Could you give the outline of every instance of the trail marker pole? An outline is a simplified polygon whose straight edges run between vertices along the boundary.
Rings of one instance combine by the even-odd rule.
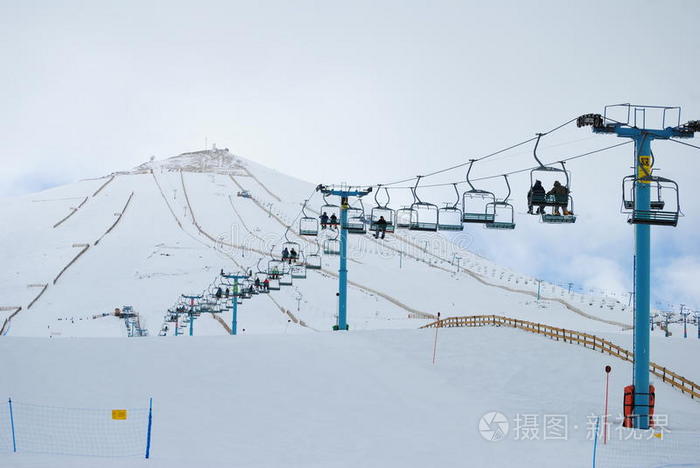
[[[608,412],[608,406],[609,384],[609,375],[611,371],[611,366],[607,365],[605,367],[605,393],[604,416],[604,427],[603,425],[604,444],[608,443],[607,442]]]
[[[433,355],[432,364],[434,365],[436,361],[436,350],[437,346],[438,330],[440,327],[440,314],[438,311],[437,318],[436,329],[435,333],[434,344]]]

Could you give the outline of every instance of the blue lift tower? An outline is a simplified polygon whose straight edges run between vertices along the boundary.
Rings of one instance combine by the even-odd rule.
[[[366,188],[343,186],[340,187],[320,185],[315,189],[327,196],[331,195],[340,197],[341,201],[340,206],[340,246],[338,308],[338,323],[332,328],[335,330],[348,330],[347,317],[347,250],[348,228],[348,219],[349,197],[355,197],[359,198],[368,194],[372,191],[372,187]]]
[[[196,312],[194,308],[195,304],[195,300],[199,300],[204,297],[200,295],[184,295],[183,293],[182,298],[190,300],[190,308],[188,312],[189,326],[189,336],[193,336],[193,325],[195,318]]]
[[[238,300],[241,295],[241,286],[239,280],[249,279],[249,275],[241,274],[238,275],[234,274],[225,274],[222,269],[221,275],[223,278],[232,279],[233,281],[233,288],[231,296],[232,302],[232,314],[231,331],[231,335],[237,335],[237,318]]]
[[[669,179],[653,176],[654,155],[650,146],[653,140],[668,140],[674,138],[692,138],[700,129],[700,122],[692,121],[685,124],[680,123],[680,107],[650,106],[626,104],[605,106],[604,114],[589,114],[578,117],[577,127],[591,126],[595,134],[612,134],[618,137],[631,139],[635,143],[634,160],[634,175],[623,178],[623,207],[629,214],[628,222],[635,227],[634,312],[634,331],[633,404],[630,413],[632,427],[647,430],[650,426],[650,391],[649,382],[650,334],[649,330],[651,290],[650,231],[652,226],[676,226],[680,210],[677,184]],[[661,197],[661,189],[669,189],[674,199],[666,201]]]

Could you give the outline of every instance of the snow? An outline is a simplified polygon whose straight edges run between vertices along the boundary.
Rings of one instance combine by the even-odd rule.
[[[253,335],[218,337],[115,339],[65,339],[10,338],[0,341],[0,354],[7,357],[0,392],[26,402],[47,402],[59,406],[100,407],[143,407],[148,397],[154,397],[153,466],[406,466],[521,466],[526,467],[589,466],[592,442],[586,438],[588,417],[602,412],[602,368],[611,362],[615,368],[611,378],[611,415],[621,413],[622,389],[628,382],[632,366],[592,351],[510,328],[440,329],[436,366],[431,364],[434,330],[329,332],[300,335]],[[478,420],[489,411],[500,411],[512,421],[517,414],[568,415],[568,440],[515,440],[513,432],[501,442],[485,441],[478,432]],[[697,430],[700,406],[670,387],[657,384],[657,413],[669,413],[669,430]],[[90,466],[91,459],[20,454],[0,454],[0,462],[20,466]],[[118,466],[142,466],[143,460],[119,460]]]
[[[307,255],[319,249],[313,240],[293,233],[304,200],[310,199],[306,212],[313,217],[323,202],[311,185],[221,150],[186,154],[119,173],[94,197],[107,178],[85,181],[3,201],[0,212],[8,227],[0,232],[1,252],[0,307],[23,306],[0,341],[3,364],[0,392],[19,401],[78,407],[140,407],[152,395],[157,409],[153,466],[456,466],[589,466],[591,446],[584,429],[588,416],[601,413],[603,365],[612,364],[613,414],[621,413],[621,389],[631,381],[630,364],[578,347],[515,330],[493,328],[441,330],[437,365],[431,365],[434,330],[416,330],[433,316],[502,315],[597,334],[631,350],[631,310],[615,298],[572,292],[547,282],[538,290],[536,279],[504,268],[461,247],[464,237],[401,231],[383,241],[367,236],[350,236],[349,333],[329,332],[335,323],[338,257],[323,256],[323,270],[312,271],[289,287],[247,300],[238,308],[238,336],[230,337],[222,324],[206,313],[194,322],[194,337],[157,337],[167,310],[184,294],[199,294],[213,282],[221,271],[265,268],[267,257],[287,239],[300,243]],[[485,441],[477,431],[480,416],[496,410],[512,418],[517,414],[566,414],[572,427],[568,441]],[[652,337],[652,360],[695,381],[700,375],[700,365],[689,357],[697,354],[699,340],[682,340],[682,329],[673,324],[670,339],[657,329]],[[658,411],[668,411],[671,427],[679,431],[698,431],[699,405],[660,381],[657,385]],[[90,458],[1,454],[0,465],[95,466]],[[125,305],[133,305],[151,338],[128,339],[124,321],[109,313]],[[54,278],[79,252],[83,243],[91,246],[54,284]],[[100,460],[100,465],[133,466],[141,460]],[[27,307],[45,284],[49,287],[31,308]],[[86,199],[77,211],[57,227],[52,227]],[[236,197],[239,190],[249,190],[254,199]],[[230,310],[219,317],[226,325],[231,323]],[[104,234],[121,212],[121,219],[110,233]],[[0,309],[0,325],[12,311]]]

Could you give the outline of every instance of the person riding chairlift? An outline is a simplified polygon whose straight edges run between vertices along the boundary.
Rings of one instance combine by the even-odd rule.
[[[326,229],[327,226],[329,222],[329,218],[326,212],[323,212],[321,216],[320,217],[321,229]]]
[[[269,291],[269,279],[266,278],[263,282],[263,284],[264,290]]]
[[[282,252],[282,260],[284,261],[288,261],[290,254],[289,250],[285,247]]]
[[[296,262],[298,258],[298,254],[293,247],[292,250],[290,252],[290,256],[289,263]]]
[[[330,218],[330,221],[331,229],[335,230],[336,228],[337,230],[338,220],[338,219],[335,213],[333,213]]]
[[[549,196],[554,196],[556,200],[565,200],[565,204],[563,206],[563,214],[566,216],[574,214],[567,209],[568,205],[568,199],[569,191],[567,187],[561,185],[559,181],[555,181],[553,187],[546,195]],[[559,206],[554,206],[552,213],[554,215],[561,215],[559,210]]]
[[[217,299],[219,299],[221,298],[223,293],[221,288],[219,287],[218,287],[216,292],[215,295]]]
[[[375,224],[376,226],[375,239],[379,238],[380,231],[381,233],[381,239],[385,239],[385,236],[387,228],[387,222],[383,216],[380,216],[379,220],[377,220]]]
[[[528,214],[540,214],[544,214],[544,207],[540,206],[537,207],[537,212],[533,213],[533,199],[537,198],[540,200],[544,199],[545,195],[545,190],[540,180],[536,180],[534,184],[528,192],[527,196],[528,206]]]

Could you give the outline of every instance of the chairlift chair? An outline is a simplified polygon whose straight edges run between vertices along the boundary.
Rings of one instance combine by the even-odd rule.
[[[402,207],[396,211],[396,227],[399,228],[406,229],[410,228],[411,224],[411,220],[413,217],[413,209],[410,207]]]
[[[467,173],[466,180],[470,187],[470,190],[464,192],[462,196],[462,219],[463,223],[479,223],[484,224],[494,222],[494,213],[487,213],[486,206],[496,201],[494,193],[484,190],[476,189],[471,182],[469,176],[474,160],[470,160],[470,164]]]
[[[633,175],[630,175],[623,178],[623,206],[624,210],[634,210],[634,182],[637,178]],[[653,210],[663,210],[665,206],[665,202],[662,198],[661,191],[661,184],[654,184],[656,189],[650,193],[650,208]]]
[[[674,180],[656,176],[648,175],[643,177],[627,176],[623,179],[623,207],[632,207],[627,209],[629,214],[628,219],[628,223],[633,224],[640,224],[664,226],[677,226],[679,215],[680,217],[680,204],[678,184]],[[650,199],[650,210],[637,209],[636,192],[636,184],[648,184],[650,192],[655,193],[655,205]],[[629,192],[624,188],[626,183],[632,186]],[[664,197],[663,193],[670,193],[670,196]]]
[[[463,229],[462,219],[463,219],[462,211],[457,207],[460,201],[460,195],[456,183],[453,185],[457,198],[454,204],[450,205],[448,202],[445,207],[439,209],[438,216],[438,230],[457,231],[462,231]]]
[[[311,269],[317,270],[322,268],[322,258],[320,254],[319,255],[320,249],[320,244],[316,243],[316,249],[315,253],[305,256],[306,268]]]
[[[325,213],[328,217],[327,227],[333,228],[338,226],[340,218],[340,206],[330,203],[327,199],[325,194],[323,194],[324,204],[320,208],[319,212],[322,216]],[[334,213],[337,221],[331,223],[331,218]]]
[[[374,197],[376,206],[371,209],[370,214],[370,231],[375,232],[379,229],[377,222],[383,217],[386,223],[383,230],[387,233],[394,233],[396,225],[395,224],[394,211],[388,207],[390,200],[390,196],[387,188],[384,186],[384,190],[387,196],[387,202],[383,205],[378,202],[378,194],[381,188],[379,185]]]
[[[338,235],[337,231],[335,237],[331,238],[324,239],[323,244],[323,250],[324,254],[331,255],[340,255],[340,243],[338,239]]]
[[[297,279],[304,279],[307,277],[306,272],[306,260],[302,253],[300,257],[297,262],[298,263],[293,264],[290,269],[291,277]]]
[[[575,215],[573,198],[569,195],[569,203],[570,207],[569,214],[557,214],[541,213],[541,222],[548,224],[572,224],[576,222],[576,215]]]
[[[342,227],[345,228],[349,234],[365,234],[366,232],[365,216],[364,207],[361,199],[359,199],[360,207],[355,207],[349,206],[346,210],[347,214],[347,218],[346,225]]]
[[[284,233],[285,241],[281,247],[280,252],[280,256],[285,249],[289,252],[290,257],[285,260],[290,261],[292,263],[298,261],[302,253],[301,244],[294,241],[290,241],[288,237],[288,233],[289,229]],[[291,258],[291,253],[292,251],[296,252],[296,258]]]
[[[293,285],[293,278],[291,272],[287,272],[279,277],[279,282],[280,286],[289,286]]]
[[[422,176],[417,176],[416,183],[412,191],[414,199],[414,202],[411,206],[411,218],[409,228],[410,230],[425,231],[429,231],[433,232],[438,230],[439,220],[439,210],[436,205],[428,202],[424,202],[417,196],[417,188],[421,180]]]
[[[504,230],[512,230],[515,228],[514,215],[514,208],[508,201],[511,191],[509,183],[506,175],[504,175],[505,180],[508,188],[508,192],[505,198],[501,201],[489,202],[486,206],[486,213],[492,215],[493,215],[494,221],[489,223],[485,223],[484,227],[489,229]]]
[[[533,152],[534,158],[539,166],[530,171],[530,180],[529,205],[536,207],[545,207],[562,208],[566,209],[570,199],[570,172],[566,169],[564,161],[560,161],[561,168],[553,166],[545,166],[538,157],[536,152],[541,138],[544,134],[537,134],[537,140]],[[566,182],[562,185],[566,189],[565,193],[548,195],[546,190],[543,186],[543,191],[535,193],[533,189],[537,181],[545,175],[548,175],[547,179],[551,179],[550,174],[561,174]]]
[[[303,236],[317,236],[319,229],[319,220],[314,217],[308,216],[305,210],[306,204],[308,200],[306,200],[302,208],[302,216],[299,221],[299,234]]]

